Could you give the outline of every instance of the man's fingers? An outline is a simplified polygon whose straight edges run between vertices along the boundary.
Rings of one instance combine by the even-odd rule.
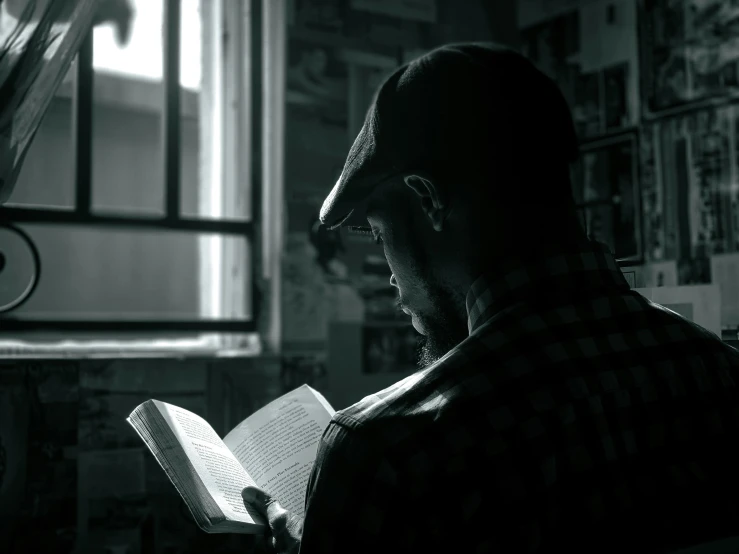
[[[241,492],[245,505],[256,510],[267,519],[269,526],[269,531],[272,536],[272,546],[277,552],[290,553],[297,552],[299,545],[299,538],[302,532],[301,520],[297,516],[291,515],[268,493],[256,487],[247,487]]]
[[[288,514],[286,510],[281,506],[277,500],[270,496],[266,495],[265,503],[267,518],[274,533],[275,532],[282,532],[285,528]]]

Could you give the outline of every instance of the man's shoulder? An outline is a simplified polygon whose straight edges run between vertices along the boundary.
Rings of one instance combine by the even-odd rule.
[[[399,417],[406,416],[411,409],[409,397],[423,387],[426,369],[412,374],[384,389],[366,396],[354,404],[336,413],[335,419],[341,420],[351,427],[366,429],[383,421],[395,420]]]
[[[366,396],[356,403],[336,413],[333,420],[342,425],[366,434],[380,435],[391,442],[399,440],[438,420],[441,413],[459,400],[453,385],[455,374],[463,362],[458,355],[453,354],[427,368],[414,373],[382,390]]]

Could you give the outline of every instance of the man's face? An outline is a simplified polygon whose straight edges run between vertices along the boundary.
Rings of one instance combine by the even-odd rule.
[[[393,183],[389,193],[384,194],[368,213],[368,220],[376,237],[380,238],[386,259],[392,272],[391,284],[398,289],[398,306],[411,317],[414,328],[422,335],[418,364],[423,368],[439,359],[468,336],[467,322],[462,313],[466,313],[464,301],[467,291],[457,291],[447,284],[443,269],[456,262],[433,242],[435,237],[415,195],[411,190],[404,190],[404,183]]]

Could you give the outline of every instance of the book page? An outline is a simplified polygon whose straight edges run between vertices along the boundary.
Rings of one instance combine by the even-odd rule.
[[[274,401],[248,418],[228,434],[224,439],[225,444],[254,479],[258,486],[273,495],[286,510],[300,517],[304,515],[305,494],[308,480],[316,455],[320,438],[335,412],[321,394],[305,385]]]
[[[241,522],[262,524],[264,519],[251,510],[247,511],[240,493],[246,485],[255,486],[255,482],[248,474],[208,423],[197,415],[173,405],[154,400],[155,404],[170,427],[210,494],[228,519]]]

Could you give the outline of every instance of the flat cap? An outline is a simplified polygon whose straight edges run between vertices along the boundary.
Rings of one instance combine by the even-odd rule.
[[[577,141],[569,107],[555,83],[541,72],[526,58],[512,49],[493,43],[457,43],[437,48],[400,67],[381,84],[368,111],[363,125],[349,152],[341,175],[322,205],[319,220],[333,230],[344,224],[366,225],[363,214],[364,202],[378,185],[405,172],[422,169],[433,173],[452,167],[474,172],[480,167],[498,163],[502,166],[524,168],[532,163],[569,162],[577,157]]]

